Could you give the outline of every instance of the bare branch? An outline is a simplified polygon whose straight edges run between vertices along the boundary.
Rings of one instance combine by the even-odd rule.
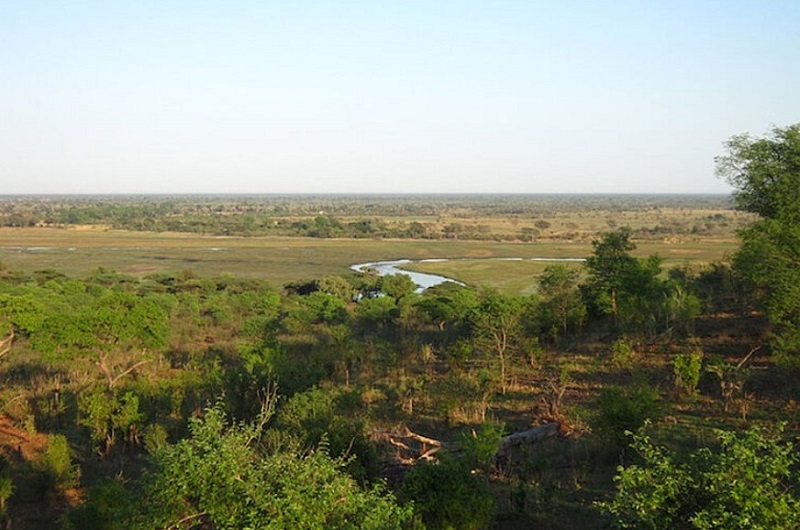
[[[165,527],[165,530],[179,529],[183,523],[208,515],[208,512],[204,511],[199,513],[193,514],[185,517]]]
[[[0,358],[10,352],[15,336],[14,330],[12,329],[9,334],[8,337],[0,341]]]
[[[128,368],[111,379],[109,379],[109,387],[110,389],[123,377],[127,375],[132,372],[139,367],[152,361],[148,360],[143,360],[134,364]]]
[[[753,354],[761,349],[761,346],[754,346],[742,360],[737,364],[736,368],[738,369],[742,367],[749,359]]]

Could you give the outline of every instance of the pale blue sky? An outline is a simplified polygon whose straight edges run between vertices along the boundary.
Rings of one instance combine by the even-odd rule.
[[[713,160],[728,137],[745,131],[761,136],[770,128],[800,121],[800,0],[732,1],[388,1],[72,1],[0,0],[0,193],[130,193],[441,192],[566,193],[727,192],[729,186],[713,177]]]

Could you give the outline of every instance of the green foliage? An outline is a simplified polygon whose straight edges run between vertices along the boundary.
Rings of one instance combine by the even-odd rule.
[[[60,489],[77,487],[80,476],[80,468],[72,462],[71,450],[68,441],[65,436],[57,434],[50,437],[45,452],[36,458],[33,464],[33,468],[38,472],[44,475],[46,481],[49,485]]]
[[[168,444],[169,437],[169,433],[165,427],[157,422],[146,426],[142,434],[142,441],[147,451],[152,454],[164,447]]]
[[[6,515],[8,502],[12,495],[14,490],[14,486],[11,475],[11,468],[8,462],[4,456],[0,455],[0,520],[4,519]]]
[[[380,325],[387,325],[400,315],[395,299],[387,296],[381,296],[374,298],[362,298],[356,308],[355,315],[365,324],[369,326]]]
[[[62,520],[62,530],[129,530],[131,526],[131,519],[138,503],[131,491],[125,489],[121,482],[105,479],[90,487],[82,504],[66,513]]]
[[[626,432],[634,431],[641,427],[648,419],[654,420],[659,418],[661,414],[658,391],[654,388],[640,383],[625,388],[615,387],[608,387],[601,390],[598,400],[599,411],[594,423],[593,428],[602,438],[611,443],[617,448],[623,448],[626,444]]]
[[[625,281],[636,267],[636,260],[629,253],[637,247],[630,241],[630,229],[621,229],[616,231],[603,234],[600,240],[592,241],[594,252],[586,261],[588,276],[586,287],[591,302],[598,312],[616,317],[618,313],[619,293],[625,289]]]
[[[740,233],[742,244],[734,259],[734,266],[753,289],[756,296],[761,302],[773,327],[772,347],[777,354],[788,360],[788,364],[798,368],[800,362],[795,359],[800,356],[800,269],[797,265],[800,254],[800,123],[783,128],[774,128],[768,137],[755,139],[743,134],[733,137],[726,143],[727,155],[717,158],[717,173],[735,187],[734,195],[739,208],[757,214],[761,218]]]
[[[696,351],[688,354],[677,354],[673,361],[673,370],[675,378],[675,384],[678,389],[686,395],[691,395],[696,392],[703,370],[703,356],[701,352]]]
[[[683,333],[688,334],[693,328],[693,321],[701,312],[701,301],[696,295],[689,291],[688,286],[672,277],[666,284],[665,318],[665,322],[667,329],[671,328]]]
[[[341,323],[347,321],[348,317],[346,302],[340,297],[320,291],[317,291],[301,298],[302,302],[313,311],[313,318],[315,322],[332,324]]]
[[[376,449],[365,434],[365,426],[358,392],[341,388],[326,388],[314,387],[290,397],[279,409],[275,419],[275,427],[300,440],[305,448],[314,448],[325,441],[327,452],[334,457],[355,457],[347,462],[347,469],[355,478],[366,479],[374,477],[378,471],[378,457]]]
[[[79,398],[79,409],[81,413],[80,424],[88,428],[92,439],[99,453],[105,455],[116,443],[119,435],[123,436],[123,441],[132,442],[133,428],[143,420],[144,416],[139,409],[139,398],[133,393],[128,391],[121,394],[104,391],[95,391],[81,394]]]
[[[13,295],[11,294],[0,294],[0,333],[6,333],[12,330],[19,333],[29,334],[36,331],[41,324],[44,316],[44,307],[41,301],[36,299],[32,294]],[[3,329],[8,327],[12,329]]]
[[[481,294],[479,305],[473,311],[470,315],[470,320],[477,349],[485,351],[494,356],[499,363],[500,371],[500,383],[501,391],[505,394],[507,386],[506,370],[510,355],[517,350],[522,336],[520,321],[525,306],[523,298],[507,296],[492,291],[488,291]]]
[[[734,267],[743,277],[750,287],[755,299],[760,302],[773,326],[771,340],[771,345],[775,353],[787,360],[800,356],[800,268],[796,266],[800,258],[800,224],[790,224],[774,219],[763,219],[740,233],[742,242],[739,250],[734,257]]]
[[[734,197],[739,208],[758,214],[761,218],[773,219],[782,218],[788,221],[800,222],[800,124],[796,124],[783,128],[774,127],[769,136],[755,139],[745,134],[732,137],[725,145],[727,154],[716,159],[716,174],[725,179],[735,188]]]
[[[205,418],[191,421],[191,437],[157,451],[154,456],[156,468],[144,490],[139,514],[135,518],[137,528],[143,528],[204,525],[219,529],[281,529],[288,528],[311,529],[380,529],[401,528],[411,519],[411,509],[398,507],[391,495],[385,493],[379,485],[367,491],[359,488],[355,481],[342,471],[343,460],[329,457],[324,448],[304,453],[285,451],[267,454],[259,449],[259,440],[263,433],[263,423],[228,425],[225,415],[219,407],[205,410]]]
[[[551,265],[547,267],[539,278],[539,293],[543,299],[541,310],[543,322],[542,326],[547,333],[554,337],[566,335],[570,329],[581,328],[588,312],[579,289],[580,271],[563,265]]]
[[[467,320],[467,316],[475,309],[479,302],[478,296],[475,290],[467,287],[461,286],[453,282],[445,282],[425,290],[415,305],[425,321],[437,327],[441,331],[448,331]]]
[[[800,510],[797,478],[794,472],[798,457],[791,444],[779,441],[780,430],[773,434],[766,434],[756,427],[742,433],[717,431],[722,444],[717,452],[704,448],[683,459],[654,444],[643,434],[634,435],[632,445],[642,458],[643,463],[620,468],[616,478],[617,492],[613,501],[602,506],[612,516],[617,527],[663,529],[681,528],[702,530],[743,528],[768,530],[796,529]]]
[[[619,338],[612,343],[611,348],[611,359],[613,364],[619,368],[629,369],[633,368],[637,355],[635,349],[628,339],[624,338]]]
[[[447,457],[435,462],[425,462],[418,465],[407,474],[398,493],[401,500],[414,503],[414,512],[421,517],[426,526],[431,529],[454,530],[478,530],[488,528],[493,518],[495,503],[484,482],[471,473],[470,467],[461,461]]]
[[[597,316],[609,315],[616,329],[631,334],[643,334],[652,335],[660,329],[671,326],[677,318],[684,322],[693,318],[696,305],[693,299],[680,293],[677,286],[661,278],[661,258],[655,254],[645,258],[635,258],[629,254],[637,247],[630,240],[631,233],[629,229],[622,229],[603,234],[601,239],[593,242],[594,252],[586,261],[588,277],[583,289],[588,304]]]
[[[392,275],[383,276],[380,281],[380,289],[384,294],[397,300],[414,292],[416,288],[416,285],[408,274],[394,274]]]
[[[459,440],[459,446],[464,452],[467,463],[472,467],[485,470],[489,469],[500,446],[500,442],[504,435],[504,426],[502,423],[490,422],[483,422],[479,428],[468,433],[462,433]]]
[[[348,302],[353,301],[356,296],[356,290],[353,284],[341,276],[329,275],[320,278],[317,282],[317,287],[321,292],[335,296],[343,301]]]

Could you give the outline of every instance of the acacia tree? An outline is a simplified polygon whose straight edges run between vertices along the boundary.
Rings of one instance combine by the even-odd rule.
[[[515,297],[505,296],[495,292],[490,292],[483,295],[481,301],[472,314],[471,322],[473,327],[473,331],[479,348],[491,351],[497,357],[500,367],[500,379],[501,390],[504,395],[507,387],[506,375],[507,361],[510,354],[516,347],[520,337],[520,321],[523,307],[522,300]]]
[[[717,175],[727,180],[735,189],[734,196],[738,208],[759,215],[758,220],[740,233],[741,245],[734,258],[734,267],[752,288],[756,298],[762,305],[773,328],[771,342],[774,352],[794,365],[800,356],[800,123],[784,128],[775,128],[765,138],[752,138],[747,135],[734,136],[726,144],[727,154],[716,159]]]

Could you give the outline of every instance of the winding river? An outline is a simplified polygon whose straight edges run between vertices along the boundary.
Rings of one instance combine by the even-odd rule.
[[[444,276],[405,270],[400,267],[413,263],[423,263],[457,261],[474,261],[476,258],[467,258],[453,259],[439,258],[437,259],[425,259],[419,260],[403,259],[365,263],[352,265],[351,269],[357,272],[375,271],[380,276],[400,274],[407,274],[418,287],[416,292],[421,292],[428,288],[448,281],[463,285],[465,283]],[[500,261],[533,261],[556,262],[584,262],[585,258],[483,258],[487,260]]]

